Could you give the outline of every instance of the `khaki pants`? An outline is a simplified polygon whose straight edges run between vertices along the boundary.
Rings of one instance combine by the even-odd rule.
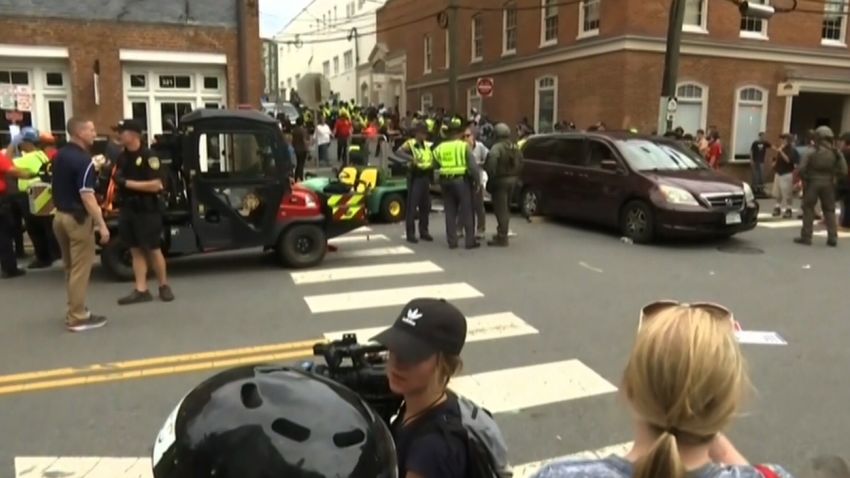
[[[96,253],[96,245],[92,218],[87,216],[81,225],[71,214],[57,212],[53,222],[53,228],[60,249],[65,271],[68,306],[66,314],[66,322],[71,323],[89,318],[90,314],[85,304],[92,266]]]
[[[823,213],[827,228],[828,239],[832,240],[837,239],[837,224],[835,212],[836,207],[835,192],[835,184],[830,180],[821,180],[817,181],[809,181],[804,186],[804,193],[802,206],[803,212],[803,224],[800,236],[804,239],[811,239],[813,235],[813,226],[816,206],[819,200],[822,207]]]

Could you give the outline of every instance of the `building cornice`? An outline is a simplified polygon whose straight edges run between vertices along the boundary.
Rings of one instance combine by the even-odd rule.
[[[555,64],[585,58],[626,51],[656,53],[662,54],[667,49],[663,38],[636,36],[621,36],[588,41],[581,44],[546,50],[535,54],[501,61],[462,72],[458,76],[458,80],[468,80],[483,76],[494,75]],[[683,39],[680,53],[685,56],[696,56],[780,63],[784,64],[840,68],[850,68],[850,51],[843,53],[813,49],[797,48],[764,44],[752,44],[745,42],[726,42],[717,40],[697,39]],[[409,83],[407,88],[423,88],[444,84],[448,81],[444,73],[429,76],[418,81]]]

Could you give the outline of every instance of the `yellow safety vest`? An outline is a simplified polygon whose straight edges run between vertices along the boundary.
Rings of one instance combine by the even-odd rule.
[[[429,118],[425,120],[425,122],[429,132],[433,134],[436,124],[436,123],[434,119]]]
[[[37,174],[42,168],[49,163],[49,157],[41,150],[35,150],[25,154],[13,161],[16,168],[25,170],[33,174]],[[27,192],[32,184],[43,181],[40,178],[37,177],[29,179],[18,179],[18,189],[22,192]]]
[[[383,117],[380,117],[379,120],[379,125],[382,129],[385,125],[385,121]]]
[[[519,148],[521,149],[527,141],[527,139],[522,139],[517,142],[518,149]]]
[[[415,139],[409,139],[406,143],[413,156],[416,168],[425,170],[433,168],[434,155],[432,149],[433,143],[426,141],[421,147]]]
[[[445,142],[437,146],[434,152],[436,161],[440,164],[440,176],[447,177],[456,177],[465,175],[467,171],[467,155],[469,147],[468,143],[462,140],[454,140]]]
[[[359,145],[353,144],[349,146],[348,151],[351,152],[360,152],[361,149]]]

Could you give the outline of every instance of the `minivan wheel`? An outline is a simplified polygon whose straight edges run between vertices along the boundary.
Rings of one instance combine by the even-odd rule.
[[[641,201],[633,201],[626,204],[622,211],[620,221],[622,235],[629,238],[636,243],[648,243],[654,238],[654,214],[652,208],[647,204]]]
[[[532,217],[541,214],[542,209],[541,204],[542,197],[539,191],[530,188],[528,189],[524,189],[521,195],[520,202],[520,206],[523,217]]]

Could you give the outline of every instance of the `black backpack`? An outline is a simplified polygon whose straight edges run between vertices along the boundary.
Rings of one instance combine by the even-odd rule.
[[[459,437],[466,444],[467,468],[466,478],[512,478],[513,472],[507,458],[507,448],[503,437],[490,412],[464,397],[450,393],[450,398],[456,406],[455,413],[445,413],[416,429],[416,437],[430,433],[441,433],[448,437],[452,435]]]

